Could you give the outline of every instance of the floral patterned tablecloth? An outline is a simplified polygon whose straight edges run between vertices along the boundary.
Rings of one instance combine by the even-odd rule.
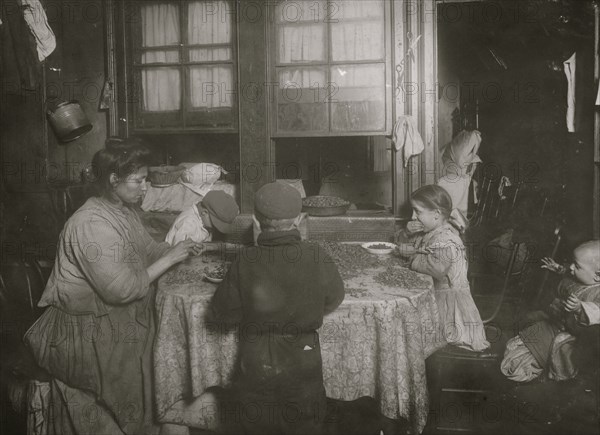
[[[346,298],[336,311],[326,316],[319,332],[322,350],[324,382],[328,398],[351,400],[367,395],[377,399],[383,414],[391,418],[403,417],[411,422],[414,433],[420,433],[426,424],[428,405],[425,371],[425,359],[432,353],[446,344],[440,331],[438,311],[432,291],[431,279],[423,275],[413,284],[421,288],[400,288],[383,284],[381,277],[409,272],[385,259],[381,264],[371,264],[352,277],[345,277]],[[223,331],[205,323],[205,312],[217,285],[202,279],[204,268],[213,266],[214,257],[188,259],[159,279],[157,294],[157,333],[154,352],[156,388],[155,394],[159,422],[202,427],[204,415],[183,412],[181,404],[201,395],[208,386],[229,386],[237,355],[237,338],[244,330]]]

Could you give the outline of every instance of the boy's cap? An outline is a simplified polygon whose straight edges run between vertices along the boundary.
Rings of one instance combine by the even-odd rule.
[[[300,194],[296,189],[284,182],[272,182],[263,186],[256,192],[254,202],[255,210],[263,216],[270,219],[289,219],[297,217],[300,213],[302,208],[302,202]]]
[[[233,197],[222,191],[218,190],[213,190],[208,192],[207,192],[201,202],[202,206],[209,212],[211,223],[222,233],[231,233],[233,220],[239,215],[239,208]]]

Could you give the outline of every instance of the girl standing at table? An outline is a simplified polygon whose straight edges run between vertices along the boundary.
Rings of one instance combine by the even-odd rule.
[[[68,220],[60,236],[54,268],[38,305],[47,309],[26,334],[25,339],[38,364],[52,376],[48,407],[49,421],[56,433],[80,434],[103,433],[147,434],[158,431],[152,420],[151,349],[154,337],[153,309],[154,305],[154,281],[170,267],[198,251],[198,245],[191,241],[183,241],[172,247],[167,243],[156,243],[144,228],[132,205],[138,202],[145,192],[150,153],[146,147],[134,140],[111,139],[94,157],[93,163],[99,195],[91,198]]]
[[[434,283],[434,292],[447,343],[475,351],[482,351],[489,347],[480,315],[471,295],[469,283],[467,279],[467,263],[464,245],[460,236],[466,225],[465,219],[457,210],[453,210],[451,198],[445,189],[436,185],[425,185],[411,194],[411,203],[413,210],[413,220],[407,224],[407,232],[414,235],[414,243],[403,243],[399,245],[400,254],[411,258],[410,269],[432,276]]]

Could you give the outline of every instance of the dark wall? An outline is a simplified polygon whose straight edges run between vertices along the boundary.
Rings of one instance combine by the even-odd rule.
[[[525,190],[551,195],[556,203],[552,218],[566,223],[565,236],[573,244],[592,237],[593,154],[594,76],[594,15],[592,2],[563,0],[554,2],[501,0],[494,2],[466,3],[440,7],[438,37],[440,58],[446,68],[456,74],[460,91],[461,104],[467,103],[478,108],[479,129],[482,133],[482,142],[479,154],[483,161],[480,170],[496,177],[506,176],[514,183],[522,182]],[[576,102],[576,132],[568,133],[566,120],[567,100],[567,82],[563,64],[573,53],[577,53]]]
[[[94,153],[103,146],[107,133],[106,113],[98,109],[105,73],[103,1],[97,0],[73,0],[66,2],[55,0],[43,0],[48,22],[56,37],[57,48],[43,63],[38,60],[34,41],[14,0],[2,2],[1,50],[2,88],[0,106],[0,141],[2,152],[2,257],[33,251],[43,257],[49,257],[63,223],[60,210],[64,202],[61,197],[60,184],[79,182],[81,170],[89,164]],[[93,126],[92,130],[82,137],[66,144],[58,142],[46,116],[46,111],[54,109],[59,102],[78,100]],[[14,28],[17,24],[22,31],[20,39]],[[29,59],[25,64],[22,59]]]

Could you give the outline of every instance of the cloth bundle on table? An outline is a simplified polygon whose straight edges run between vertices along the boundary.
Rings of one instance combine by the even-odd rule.
[[[186,168],[177,183],[169,187],[156,188],[149,186],[141,206],[142,210],[146,211],[163,212],[181,212],[188,209],[193,206],[202,199],[207,192],[211,190],[222,190],[232,196],[236,197],[236,186],[219,179],[222,174],[228,174],[221,166],[211,163],[183,163],[180,165]]]
[[[451,197],[454,208],[458,209],[463,215],[467,216],[468,206],[469,187],[471,183],[471,179],[478,163],[482,162],[477,153],[481,143],[481,133],[476,130],[469,131],[463,130],[449,143],[442,148],[443,152],[442,157],[443,166],[442,175],[438,180],[437,184],[447,190]]]

